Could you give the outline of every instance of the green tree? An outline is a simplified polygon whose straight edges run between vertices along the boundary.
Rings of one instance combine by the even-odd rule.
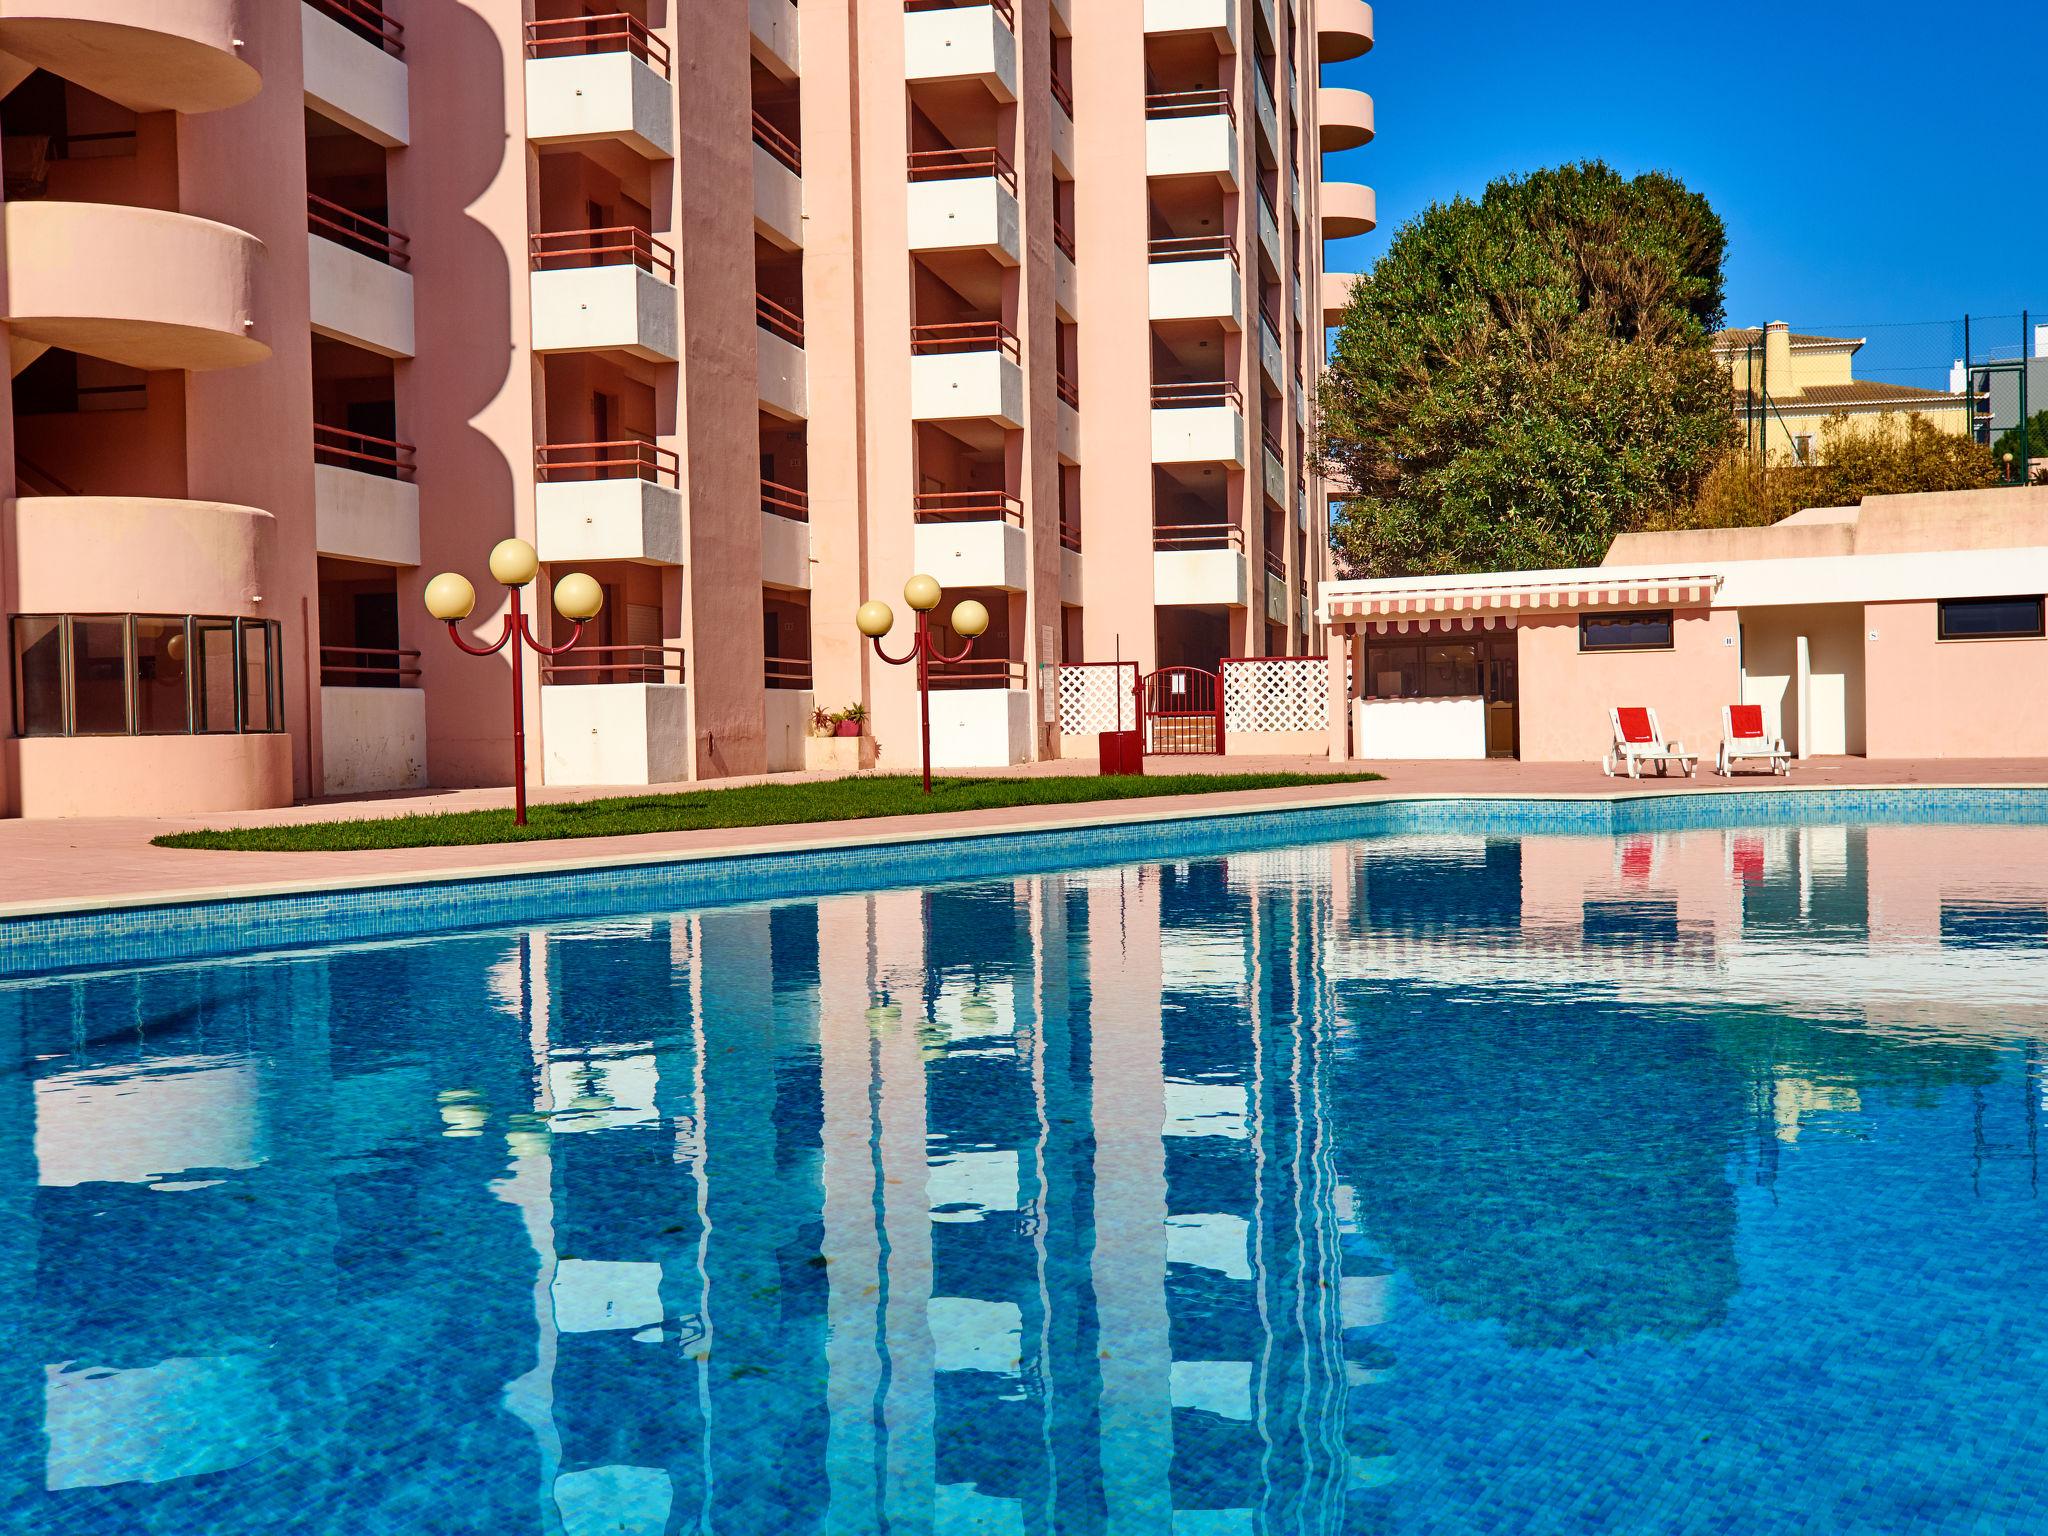
[[[2048,408],[2030,415],[2027,424],[2026,457],[2033,463],[2037,474],[2044,461],[2048,461]],[[2014,466],[2013,473],[2016,477],[2020,472],[2019,464],[2022,456],[2019,428],[2015,425],[2002,433],[1992,447],[1992,459],[2002,468],[2007,453],[2012,455]]]
[[[1706,199],[1661,173],[1627,179],[1601,163],[1583,163],[1494,182],[1479,200],[1435,205],[1400,231],[1372,271],[1354,285],[1322,388],[1322,454],[1329,473],[1356,493],[1340,507],[1331,540],[1351,574],[1381,576],[1598,563],[1614,535],[1641,526],[1658,510],[1687,504],[1735,432],[1727,375],[1711,356],[1709,337],[1721,322],[1725,229]]]

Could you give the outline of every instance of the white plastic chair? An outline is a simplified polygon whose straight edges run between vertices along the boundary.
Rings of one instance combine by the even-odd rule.
[[[1789,775],[1793,759],[1781,738],[1768,737],[1765,733],[1762,705],[1749,704],[1723,706],[1724,735],[1717,758],[1717,772],[1724,777],[1732,777],[1737,762],[1761,760],[1771,773]]]
[[[1690,778],[1696,775],[1698,755],[1686,752],[1681,741],[1664,739],[1654,709],[1640,706],[1617,706],[1609,709],[1614,745],[1602,762],[1604,772],[1611,778],[1624,770],[1631,779],[1640,779],[1644,766],[1654,766],[1660,778],[1675,764]]]

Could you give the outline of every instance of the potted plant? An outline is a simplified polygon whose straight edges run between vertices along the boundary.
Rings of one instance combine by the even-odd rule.
[[[815,738],[830,738],[836,733],[837,717],[821,707],[815,707],[811,713],[808,724],[808,734]]]
[[[835,729],[834,734],[840,737],[856,738],[862,735],[867,713],[864,705],[856,701],[834,715]]]

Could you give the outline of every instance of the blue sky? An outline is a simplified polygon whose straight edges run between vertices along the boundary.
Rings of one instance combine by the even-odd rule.
[[[2048,185],[2040,180],[2048,121],[2048,11],[2041,0],[1975,0],[1947,7],[1882,0],[1571,0],[1550,4],[1495,0],[1377,0],[1377,47],[1361,59],[1324,68],[1324,83],[1360,87],[1375,96],[1378,137],[1364,149],[1327,157],[1326,175],[1376,187],[1381,229],[1327,248],[1329,270],[1366,270],[1397,228],[1433,201],[1480,194],[1489,180],[1508,172],[1598,156],[1624,171],[1667,170],[1708,196],[1729,227],[1728,312],[1732,324],[1787,319],[1797,328],[1853,327],[1880,351],[1881,326],[2036,309],[2048,321]],[[1951,346],[1944,331],[1891,332],[1885,351],[1927,359]]]

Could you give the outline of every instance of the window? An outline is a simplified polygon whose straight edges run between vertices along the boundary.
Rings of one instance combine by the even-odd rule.
[[[1668,610],[1620,614],[1583,614],[1580,619],[1579,650],[1584,652],[1671,649],[1673,645],[1673,612]]]
[[[2039,638],[2044,636],[2044,598],[2038,596],[1954,599],[1940,601],[1938,635],[1941,640]]]
[[[1811,465],[1814,461],[1815,438],[1813,434],[1799,434],[1794,437],[1793,444],[1795,462],[1800,465]]]
[[[16,615],[10,623],[16,734],[23,736],[150,735],[281,731],[280,625],[257,619],[115,614],[111,615]]]

